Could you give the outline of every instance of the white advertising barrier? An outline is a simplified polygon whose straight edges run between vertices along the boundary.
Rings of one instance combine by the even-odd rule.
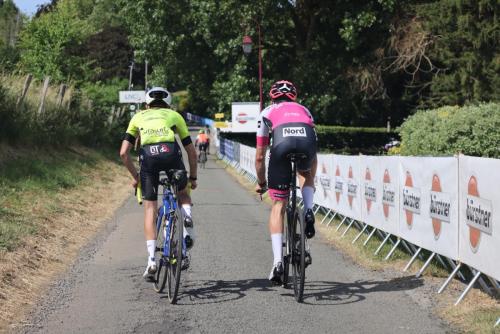
[[[360,180],[361,182],[360,168],[361,156],[353,156],[333,155],[333,173],[334,195],[329,206],[328,207],[333,209],[343,215],[359,221],[362,219],[361,208],[361,193]]]
[[[419,246],[452,259],[458,259],[458,161],[456,157],[400,157],[400,236],[405,239]]]
[[[254,176],[255,177],[256,176],[255,165],[255,158],[256,150],[255,148],[244,145],[240,145],[240,167],[248,173]]]
[[[500,281],[500,193],[499,189],[500,183],[500,160],[496,159],[480,158],[465,156],[459,156],[459,165],[460,205],[460,235],[459,260]]]
[[[257,130],[257,123],[260,112],[260,104],[252,102],[232,102],[232,113],[231,132],[251,132],[255,133]]]
[[[316,174],[314,182],[316,190],[314,196],[314,203],[327,208],[331,207],[331,203],[335,194],[333,190],[334,181],[333,176],[333,155],[318,154],[317,156],[318,162]]]
[[[361,174],[362,180],[361,184],[362,204],[362,221],[372,226],[399,237],[399,157],[383,156],[385,157],[371,156],[361,156]]]

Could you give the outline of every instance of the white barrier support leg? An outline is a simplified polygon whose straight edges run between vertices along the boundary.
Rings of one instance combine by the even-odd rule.
[[[455,269],[457,265],[454,261],[448,258],[446,258],[452,268]],[[461,280],[465,281],[465,278],[460,270],[457,273],[457,274]],[[458,263],[461,267],[461,263],[459,262]]]
[[[456,275],[459,270],[461,266],[461,263],[458,263],[458,266],[457,264],[452,272],[445,281],[438,291],[438,294],[442,293],[447,286],[451,281],[455,275]]]
[[[353,245],[361,236],[365,231],[367,229],[368,225],[369,224],[365,224],[363,228],[359,233],[354,239],[352,242]]]
[[[383,246],[389,239],[391,235],[390,233],[387,233],[387,235],[380,245],[379,246],[374,253],[374,255],[377,255],[379,253]]]
[[[500,325],[500,317],[499,317],[495,325],[493,326],[496,327]]]
[[[333,221],[337,214],[337,212],[334,212],[334,213],[330,220],[328,221],[327,226],[330,226],[331,222]]]
[[[330,209],[329,209],[322,220],[321,220],[320,224],[322,225],[327,218],[330,214],[332,210]]]
[[[481,273],[482,272],[478,271],[477,272],[469,284],[464,291],[457,300],[454,305],[458,305],[468,293],[475,283],[478,278],[480,277]]]
[[[336,229],[337,232],[343,224],[344,222],[347,218],[347,216],[344,216],[344,217],[339,224]]]
[[[374,227],[372,231],[368,236],[366,240],[364,241],[363,246],[366,246],[368,242],[375,233],[377,229],[377,228]]]
[[[403,272],[406,272],[410,267],[414,261],[415,261],[419,254],[422,249],[420,246],[415,252],[414,254],[403,270]]]
[[[319,210],[321,207],[322,206],[318,205],[317,206],[314,212],[313,211],[314,215],[316,215]]]
[[[436,254],[434,251],[429,257],[425,263],[419,271],[415,276],[418,278],[421,276],[431,262],[434,257]]]
[[[487,294],[492,295],[492,290],[490,288],[483,279],[481,276],[478,280],[478,282],[483,289]],[[475,269],[471,268],[471,272],[474,274],[478,273],[477,272]]]
[[[356,221],[353,219],[351,219],[351,221],[348,226],[345,230],[341,236],[342,237],[344,237],[347,232],[351,227],[354,223]]]
[[[384,259],[386,261],[391,257],[394,252],[401,241],[402,240],[398,237],[396,242],[390,251]]]

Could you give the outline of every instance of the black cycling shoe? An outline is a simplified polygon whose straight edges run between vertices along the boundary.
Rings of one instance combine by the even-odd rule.
[[[306,250],[305,253],[305,266],[306,268],[310,265],[312,264],[312,258],[310,252]]]
[[[274,285],[281,285],[282,283],[282,279],[283,271],[284,271],[282,262],[278,262],[275,266],[274,264],[269,277],[269,281]]]
[[[190,257],[188,256],[184,256],[182,260],[181,269],[181,271],[187,270],[189,268],[190,264]]]
[[[187,216],[187,217],[184,218],[184,227],[188,228],[192,228],[193,226],[193,222],[192,218]]]
[[[188,235],[186,235],[184,239],[186,247],[188,250],[192,248],[194,243],[194,240]]]
[[[312,209],[308,209],[305,214],[305,225],[306,223],[305,230],[305,234],[308,239],[314,237],[315,233],[315,229],[314,225],[315,221],[315,217],[313,212]]]

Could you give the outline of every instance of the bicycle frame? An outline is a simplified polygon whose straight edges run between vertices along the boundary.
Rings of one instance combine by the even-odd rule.
[[[163,251],[163,256],[167,257],[170,253],[170,224],[172,224],[173,217],[178,205],[177,200],[177,196],[172,192],[171,185],[165,185],[162,198],[162,205],[158,211],[158,215],[156,225],[156,229],[157,233],[163,233],[160,230],[163,217],[166,215],[166,219],[167,221],[165,225],[166,235],[164,240]],[[184,240],[183,241],[183,255],[185,255],[185,250],[186,248]]]

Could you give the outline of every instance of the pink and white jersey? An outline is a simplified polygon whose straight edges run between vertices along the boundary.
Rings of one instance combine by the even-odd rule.
[[[272,104],[264,109],[259,116],[257,134],[257,146],[264,146],[269,145],[269,135],[271,131],[281,125],[289,123],[303,123],[314,127],[314,121],[311,114],[307,108],[295,102],[280,102],[282,103]]]

